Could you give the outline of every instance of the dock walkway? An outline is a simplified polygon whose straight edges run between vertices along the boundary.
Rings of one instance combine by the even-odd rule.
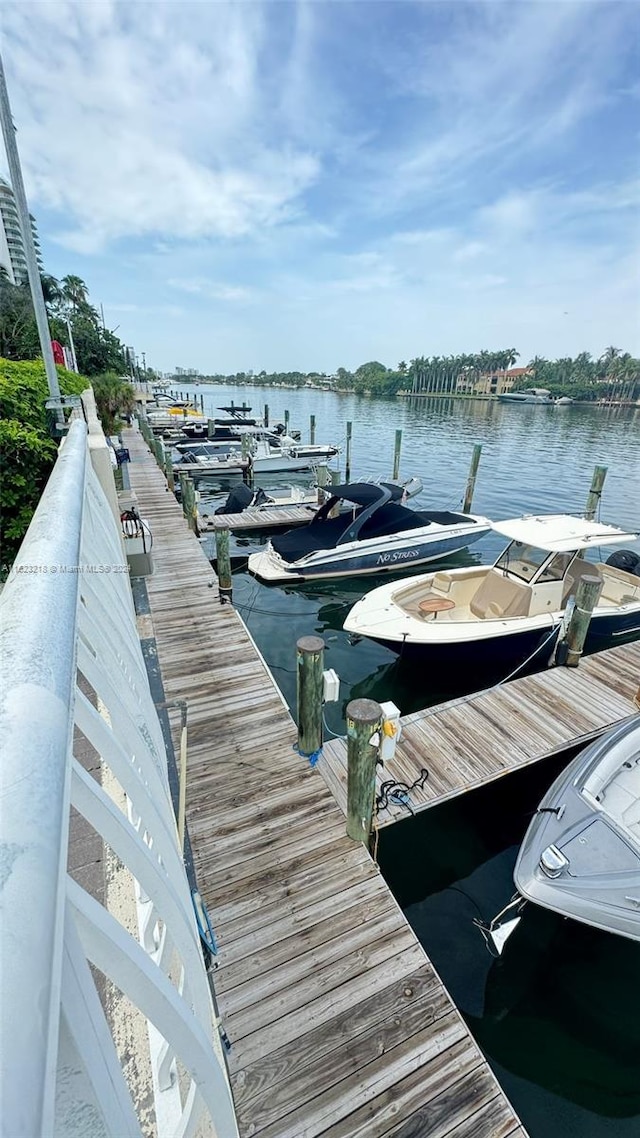
[[[555,668],[403,717],[402,732],[394,758],[378,770],[377,783],[393,779],[411,787],[425,767],[429,773],[423,787],[411,790],[410,803],[416,813],[571,746],[587,743],[605,729],[640,711],[634,699],[640,684],[640,641],[608,650],[582,660],[578,669]],[[346,815],[347,785],[346,740],[336,739],[324,743],[318,767],[342,810]],[[377,824],[380,828],[407,817],[407,808],[391,801],[378,815]]]
[[[318,505],[299,505],[299,506],[253,509],[249,507],[240,513],[219,515],[202,512],[198,513],[198,527],[201,533],[228,529],[233,531],[279,527],[292,527],[309,523],[318,509]]]
[[[256,647],[233,607],[219,605],[215,576],[140,435],[127,430],[131,484],[153,533],[154,575],[147,579],[150,614],[167,699],[188,700],[188,765],[187,818],[200,890],[209,909],[219,942],[219,966],[214,978],[221,1015],[233,1047],[228,1057],[241,1138],[383,1138],[526,1138],[525,1132],[366,849],[346,837],[343,816],[319,773],[294,751],[296,728]]]

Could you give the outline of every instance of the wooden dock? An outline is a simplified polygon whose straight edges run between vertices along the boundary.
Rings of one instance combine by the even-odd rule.
[[[201,533],[227,529],[233,531],[279,527],[292,528],[299,525],[308,524],[319,507],[315,505],[305,505],[256,509],[248,508],[240,513],[216,515],[217,514],[198,513],[198,527]]]
[[[263,661],[234,608],[219,605],[214,574],[140,435],[127,430],[131,484],[154,535],[154,575],[147,580],[151,622],[167,699],[188,700],[188,771],[187,816],[199,885],[220,942],[215,984],[223,1023],[233,1044],[228,1061],[242,1138],[384,1138],[526,1138],[525,1132],[365,847],[346,838],[344,819],[321,775],[293,750],[297,732]]]
[[[393,759],[378,770],[377,789],[383,781],[394,779],[411,786],[425,767],[430,773],[422,789],[416,787],[410,794],[411,809],[416,813],[574,745],[589,742],[605,729],[640,711],[634,699],[640,684],[640,641],[584,658],[577,669],[555,668],[403,717],[402,734]],[[325,742],[318,767],[342,810],[346,815],[347,781],[346,741],[340,738]],[[377,823],[380,828],[407,817],[407,808],[397,801],[378,812]]]

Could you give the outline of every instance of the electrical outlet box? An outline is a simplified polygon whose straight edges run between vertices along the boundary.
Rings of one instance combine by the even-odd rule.
[[[323,672],[323,701],[326,703],[339,701],[339,694],[340,680],[335,670],[330,669]]]
[[[383,764],[391,760],[395,753],[397,743],[401,736],[402,730],[400,720],[400,710],[393,702],[389,701],[380,704],[383,713],[382,728],[380,735],[380,746],[379,757]]]

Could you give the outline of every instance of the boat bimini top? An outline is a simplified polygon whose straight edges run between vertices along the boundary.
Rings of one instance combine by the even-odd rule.
[[[560,515],[527,515],[517,518],[492,523],[493,530],[513,541],[549,552],[573,552],[579,549],[635,541],[640,536],[601,522],[572,516],[559,514]]]
[[[447,512],[416,512],[400,504],[405,494],[404,487],[391,483],[354,483],[331,486],[331,496],[321,507],[308,525],[271,539],[272,547],[284,561],[290,563],[318,550],[332,549],[351,542],[371,539],[427,526],[433,522],[443,526],[467,525],[477,520],[469,516]],[[351,503],[355,509],[343,511],[333,518],[329,516],[334,509],[338,509],[342,503]]]

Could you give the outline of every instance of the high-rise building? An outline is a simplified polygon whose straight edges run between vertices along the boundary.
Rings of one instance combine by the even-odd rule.
[[[0,266],[5,270],[12,284],[26,283],[28,279],[27,264],[15,200],[12,188],[4,178],[0,177]],[[43,269],[35,219],[30,215],[33,236],[39,268]]]

